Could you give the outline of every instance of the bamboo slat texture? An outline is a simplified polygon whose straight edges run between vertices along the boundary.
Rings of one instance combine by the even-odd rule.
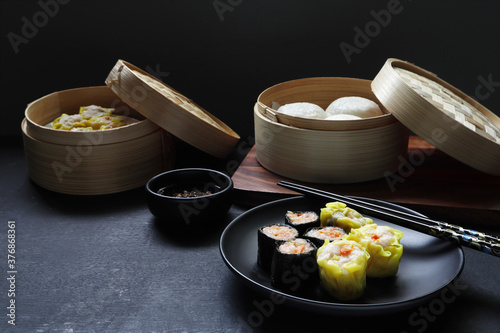
[[[377,99],[370,88],[370,81],[361,79],[337,77],[318,77],[293,80],[281,83],[268,88],[259,95],[257,103],[257,109],[265,116],[269,119],[283,124],[305,129],[320,130],[352,130],[371,129],[391,124],[397,121],[384,106]],[[336,121],[332,120],[328,121],[317,119],[309,119],[276,112],[275,110],[270,107],[274,102],[280,105],[299,102],[312,101],[324,109],[334,100],[346,96],[357,96],[369,99],[377,103],[384,115],[375,117],[362,119]]]
[[[29,177],[40,186],[56,192],[75,195],[97,195],[115,193],[143,186],[151,177],[172,167],[174,157],[172,136],[125,104],[107,86],[73,89],[52,93],[29,104],[25,113],[26,117],[21,124]],[[62,113],[72,114],[77,113],[80,107],[93,104],[105,107],[114,107],[117,113],[137,118],[141,120],[131,125],[112,129],[84,132],[74,132],[53,129],[45,126]]]
[[[216,157],[223,158],[230,153],[240,138],[234,131],[221,121],[186,97],[141,69],[123,60],[119,60],[108,75],[105,83],[128,104],[137,110],[147,118],[182,140]]]
[[[115,108],[115,114],[127,116],[141,120],[142,121],[127,126],[105,131],[99,131],[94,140],[99,142],[99,144],[107,144],[131,140],[131,138],[147,135],[159,129],[157,125],[146,119],[139,113],[127,105],[107,87],[103,86],[97,86],[93,87],[89,87],[70,89],[52,93],[42,97],[28,105],[25,112],[26,122],[27,120],[26,129],[29,135],[44,142],[59,144],[63,143],[71,145],[76,145],[89,139],[89,132],[71,132],[52,129],[51,127],[46,126],[63,113],[72,114],[78,113],[80,107],[90,105],[106,106]]]
[[[350,183],[371,180],[383,177],[385,173],[395,171],[398,165],[398,156],[406,156],[409,130],[388,113],[382,116],[355,120],[317,120],[283,116],[274,112],[270,107],[273,101],[282,104],[297,102],[307,102],[314,103],[324,108],[335,99],[346,96],[359,96],[378,101],[371,91],[370,80],[343,78],[310,78],[286,82],[272,87],[260,94],[254,109],[254,113],[257,160],[268,170],[292,179],[320,183]]]
[[[468,165],[484,172],[494,175],[500,175],[500,118],[476,101],[448,83],[440,79],[434,74],[407,62],[390,58],[384,65],[373,81],[372,87],[376,96],[393,115],[415,133],[441,150]]]

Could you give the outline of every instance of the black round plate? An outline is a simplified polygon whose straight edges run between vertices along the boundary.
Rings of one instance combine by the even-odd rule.
[[[413,308],[428,301],[434,297],[461,273],[464,263],[464,255],[461,247],[453,243],[372,217],[375,223],[392,227],[405,232],[401,242],[405,247],[397,276],[393,278],[379,279],[367,279],[367,287],[363,297],[353,302],[338,302],[319,287],[303,295],[296,295],[280,291],[271,286],[269,275],[257,263],[257,231],[259,227],[273,223],[284,223],[286,210],[314,210],[318,212],[329,200],[310,198],[301,196],[271,202],[254,208],[244,213],[232,221],[222,233],[220,241],[220,251],[223,259],[232,272],[239,277],[252,288],[267,297],[285,299],[285,304],[306,310],[341,315],[384,314]],[[363,198],[363,200],[420,215],[416,212],[394,204]]]

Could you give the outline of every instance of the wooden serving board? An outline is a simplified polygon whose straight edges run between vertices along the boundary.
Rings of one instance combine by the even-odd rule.
[[[492,176],[474,169],[448,156],[417,136],[410,136],[408,156],[401,158],[402,167],[400,171],[382,179],[366,182],[350,184],[315,184],[297,181],[280,176],[265,169],[257,162],[255,147],[252,148],[232,177],[237,195],[235,201],[241,204],[253,206],[277,199],[298,195],[297,193],[277,185],[278,181],[285,180],[325,190],[339,194],[367,197],[403,205],[416,210],[436,219],[445,220],[450,223],[467,225],[481,224],[495,226],[500,226],[500,177]]]

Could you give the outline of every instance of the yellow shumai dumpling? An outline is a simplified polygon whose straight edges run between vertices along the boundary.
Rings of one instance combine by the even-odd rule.
[[[128,125],[138,122],[138,120],[130,117],[125,116],[111,115],[116,110],[113,108],[105,108],[94,105],[80,107],[78,114],[69,115],[64,113],[50,124],[46,125],[55,129],[73,131],[105,130]]]
[[[90,122],[82,117],[80,114],[76,114],[70,115],[63,113],[62,115],[54,120],[52,124],[52,128],[62,130],[70,130],[74,128],[83,128],[88,127],[90,126]]]
[[[77,132],[84,132],[93,131],[93,128],[91,127],[75,127],[71,129],[70,130],[70,131]]]
[[[101,130],[110,129],[127,125],[124,121],[123,121],[121,116],[95,116],[90,119],[90,121],[91,125],[94,130]]]
[[[79,111],[79,115],[80,113],[84,119],[91,119],[92,117],[101,116],[109,116],[116,110],[113,108],[105,108],[98,106],[94,105],[90,105],[88,106],[84,106],[80,107]]]
[[[375,224],[370,224],[358,229],[354,229],[343,239],[355,241],[362,245],[370,255],[367,267],[367,277],[386,277],[395,276],[398,271],[401,258],[403,251],[403,247],[400,242],[404,232],[385,226],[379,226]]]
[[[317,262],[319,270],[320,280],[321,285],[327,292],[338,300],[347,301],[355,300],[363,295],[366,287],[366,267],[370,256],[363,247],[354,241],[342,240],[330,242],[326,239],[324,245],[317,250]]]
[[[321,209],[320,219],[321,223],[321,226],[334,225],[342,228],[348,233],[353,228],[358,228],[368,224],[374,223],[372,219],[363,217],[360,213],[355,210],[348,207],[344,203],[340,202],[331,202],[326,204],[326,207]]]

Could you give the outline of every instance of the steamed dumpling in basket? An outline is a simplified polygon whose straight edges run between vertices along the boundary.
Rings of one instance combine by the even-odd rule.
[[[299,102],[295,103],[291,103],[280,106],[277,110],[277,112],[288,115],[298,117],[312,119],[325,119],[326,115],[325,111],[319,106],[315,104],[307,102]]]
[[[73,114],[71,115],[64,113],[50,124],[52,128],[61,130],[76,131],[86,131],[110,129],[125,126],[139,121],[138,120],[130,117],[125,116],[113,115],[115,108],[105,108],[94,105],[80,107],[78,114]]]
[[[353,117],[363,118],[367,118],[384,115],[383,114],[378,104],[371,100],[363,97],[355,96],[345,96],[347,97],[342,97],[335,100],[327,107],[326,112],[327,117],[335,117],[329,119],[334,119],[340,115],[347,115]]]

